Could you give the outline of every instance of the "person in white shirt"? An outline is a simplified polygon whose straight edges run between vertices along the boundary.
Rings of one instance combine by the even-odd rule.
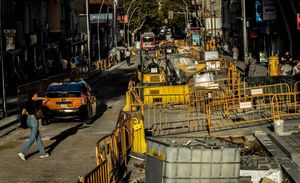
[[[239,51],[237,47],[235,45],[234,48],[232,50],[233,56],[233,60],[237,61],[238,59]]]
[[[223,48],[225,52],[225,54],[228,54],[229,50],[229,47],[227,43],[225,43],[223,47]]]
[[[125,57],[128,65],[130,65],[130,55],[131,57],[130,50],[127,48],[126,47],[125,53]]]
[[[281,66],[282,75],[285,76],[293,74],[292,73],[292,71],[293,67],[285,61],[283,64],[282,68]]]
[[[300,75],[300,61],[297,61],[296,65],[293,67],[293,73],[291,74],[296,75]]]

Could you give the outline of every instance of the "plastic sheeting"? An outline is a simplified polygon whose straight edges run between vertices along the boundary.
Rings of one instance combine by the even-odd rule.
[[[277,183],[281,183],[282,181],[282,174],[280,170],[272,169],[268,170],[240,170],[240,176],[251,176],[251,181],[254,183],[260,183],[261,179],[266,178],[267,178]]]

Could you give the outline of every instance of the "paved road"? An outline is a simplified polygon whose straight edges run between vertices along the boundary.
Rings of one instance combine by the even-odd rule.
[[[128,81],[136,68],[136,64],[129,66],[125,64],[92,86],[98,93],[97,97],[99,116],[91,126],[85,126],[78,122],[64,122],[56,123],[41,127],[41,132],[44,143],[48,152],[52,155],[47,159],[40,160],[36,145],[33,146],[29,159],[25,162],[18,159],[17,154],[20,149],[27,139],[29,134],[29,130],[19,129],[8,136],[0,139],[0,182],[60,182],[77,182],[79,176],[85,175],[96,166],[95,157],[95,145],[98,139],[109,133],[114,129],[119,112],[125,104],[125,92],[127,88]]]

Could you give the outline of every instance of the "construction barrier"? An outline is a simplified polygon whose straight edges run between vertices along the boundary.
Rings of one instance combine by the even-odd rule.
[[[293,92],[297,92],[299,88],[298,81],[293,87],[286,83],[282,83],[259,86],[248,85],[248,83],[241,81],[240,74],[236,72],[236,65],[231,63],[227,70],[227,77],[223,79],[219,79],[200,83],[190,83],[186,85],[178,86],[130,86],[128,92],[126,106],[129,111],[141,109],[145,119],[145,129],[153,135],[167,135],[206,130],[210,133],[219,130],[243,127],[265,123],[277,118],[275,112],[284,107],[273,107],[280,104],[275,100],[274,96],[278,96]],[[280,96],[287,100],[283,102],[290,104],[293,97],[288,98]],[[299,100],[299,96],[293,98]],[[282,112],[281,115],[288,115]],[[290,114],[295,116],[295,113]],[[294,101],[293,105],[296,106]],[[294,110],[297,110],[294,106]]]
[[[272,113],[275,119],[276,118],[280,119],[284,119],[287,117],[293,116],[297,116],[299,119],[300,113],[300,92],[293,92],[289,93],[286,93],[282,94],[274,95],[272,99]]]
[[[152,136],[169,135],[184,133],[198,131],[206,131],[206,119],[204,114],[196,115],[187,111],[187,105],[177,105],[173,104],[161,105],[154,105],[156,104],[145,107],[144,111],[145,124],[145,128],[148,133],[151,133]]]
[[[222,130],[243,127],[265,123],[276,118],[275,111],[272,103],[274,96],[279,96],[291,92],[290,85],[283,83],[279,84],[257,87],[243,88],[235,95],[230,96],[220,92],[220,91],[213,92],[208,90],[210,95],[201,103],[191,96],[189,103],[183,104],[153,104],[144,106],[145,127],[147,132],[151,132],[153,136],[162,135],[172,135],[180,133],[184,133],[200,131],[206,131],[210,132]],[[291,99],[285,98],[286,100],[282,103],[291,103]],[[203,90],[201,94],[206,94]],[[241,92],[241,96],[237,94]],[[199,96],[200,98],[200,92],[198,91]],[[299,95],[298,97],[293,97],[299,99]]]
[[[146,153],[146,146],[145,133],[144,122],[143,115],[140,113],[136,113],[132,119],[131,118],[133,125],[133,139],[132,152],[142,154]]]
[[[299,92],[290,92],[288,90],[289,86],[287,84],[285,90],[289,92],[278,93],[273,92],[267,93],[263,93],[255,95],[249,95],[245,96],[239,100],[219,101],[218,107],[214,106],[214,110],[211,110],[212,104],[207,105],[206,118],[207,118],[208,132],[210,133],[214,130],[220,130],[225,129],[236,128],[245,126],[250,125],[254,123],[269,122],[276,119],[286,116],[294,116],[300,114],[299,107]],[[283,83],[282,86],[286,86]],[[262,87],[269,88],[264,86]]]
[[[100,165],[97,165],[97,167],[87,175],[86,176],[82,178],[82,182],[85,183],[110,183],[110,178],[109,169],[107,161],[103,161]]]
[[[153,105],[153,104],[157,105],[174,104],[186,104],[189,100],[189,86],[187,85],[164,86],[136,86],[133,84],[131,84],[135,82],[130,82],[127,93],[126,94],[126,104],[123,110],[129,112],[135,111],[137,107],[141,109],[143,114],[144,114],[143,109],[147,106]]]
[[[115,130],[110,134],[102,138],[97,142],[96,147],[96,157],[97,167],[92,171],[80,179],[83,183],[87,182],[94,183],[118,182],[123,175],[119,175],[120,170],[126,166],[128,162],[128,156],[132,146],[133,142],[133,130],[132,123],[130,115],[121,111],[119,115],[118,121]],[[99,177],[104,179],[98,179]]]

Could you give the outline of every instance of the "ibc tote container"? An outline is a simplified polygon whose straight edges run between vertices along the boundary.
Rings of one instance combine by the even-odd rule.
[[[218,140],[214,139],[194,138],[171,138],[171,139],[159,137],[151,137],[147,139],[146,168],[146,183],[235,183],[239,182],[240,162],[240,151],[239,147],[222,143]]]

